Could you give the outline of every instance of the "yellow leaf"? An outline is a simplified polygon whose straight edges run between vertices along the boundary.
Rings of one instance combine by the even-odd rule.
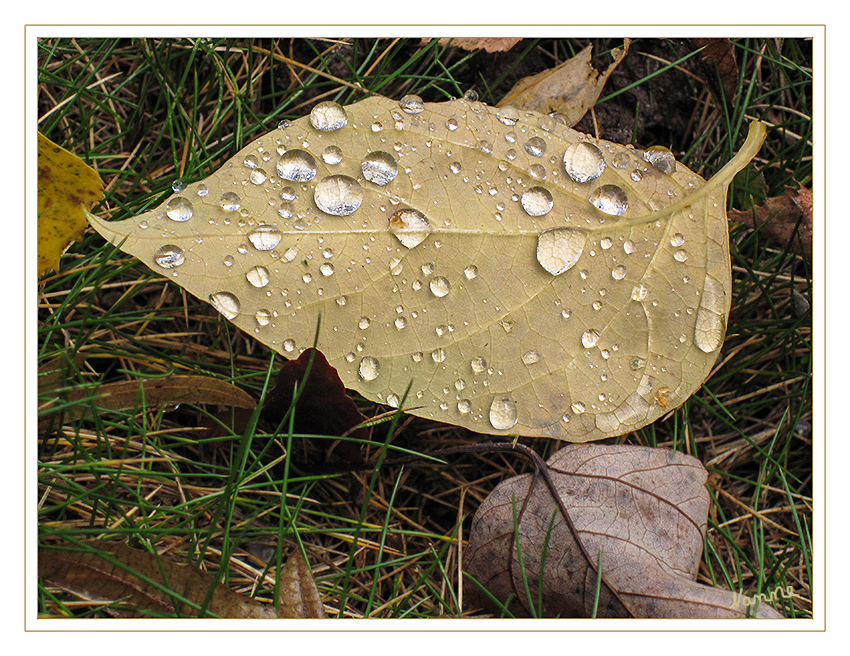
[[[312,346],[320,316],[318,346],[346,386],[372,400],[397,406],[408,387],[411,414],[460,425],[477,432],[553,437],[577,442],[619,435],[646,425],[680,405],[705,381],[723,345],[732,292],[725,201],[728,182],[758,152],[765,126],[755,123],[741,152],[708,182],[686,168],[665,149],[638,150],[581,135],[546,115],[462,100],[429,104],[409,95],[399,101],[376,97],[345,107],[324,101],[309,116],[273,131],[245,148],[205,181],[191,184],[154,210],[118,224],[89,217],[102,236],[213,306],[228,320],[289,358]]]
[[[39,276],[52,269],[57,271],[60,257],[72,242],[81,238],[87,224],[84,208],[91,208],[103,199],[103,184],[98,174],[78,157],[54,143],[39,133],[38,138],[38,268]]]

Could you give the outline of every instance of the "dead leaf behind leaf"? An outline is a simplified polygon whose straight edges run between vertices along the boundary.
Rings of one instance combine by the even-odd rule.
[[[571,59],[555,67],[522,79],[507,93],[497,106],[509,105],[517,108],[546,114],[557,112],[565,117],[567,125],[572,126],[578,123],[587,111],[595,105],[608,78],[629,51],[629,40],[625,39],[623,51],[613,50],[614,60],[602,74],[598,73],[591,64],[592,45],[589,45]]]
[[[747,611],[743,604],[737,605],[733,593],[695,583],[711,500],[705,487],[706,471],[694,457],[666,450],[632,446],[571,445],[555,453],[546,464],[560,500],[554,500],[542,477],[528,474],[503,481],[476,511],[465,556],[465,571],[502,602],[515,598],[514,612],[529,616],[541,596],[544,616],[590,617],[595,601],[598,570],[602,572],[597,617],[744,617]],[[759,609],[759,617],[780,617],[773,609],[763,603]],[[471,597],[481,605],[491,606],[486,596],[477,590]]]

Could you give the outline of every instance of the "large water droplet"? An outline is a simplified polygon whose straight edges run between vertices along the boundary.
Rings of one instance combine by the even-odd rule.
[[[676,168],[676,161],[674,156],[670,150],[662,146],[652,146],[644,152],[644,159],[648,162],[655,168],[665,174],[671,174],[675,172]]]
[[[315,129],[328,131],[340,129],[346,125],[347,121],[346,113],[343,107],[337,103],[332,101],[324,101],[317,104],[312,110],[310,116],[310,122]]]
[[[628,199],[625,192],[618,186],[610,184],[599,186],[591,195],[589,201],[600,210],[607,214],[615,216],[620,216],[624,214],[628,207]]]
[[[363,190],[359,183],[351,177],[343,175],[333,175],[323,179],[315,186],[314,199],[319,209],[328,214],[339,216],[348,216],[359,208],[363,199]]]
[[[159,248],[154,255],[154,260],[157,265],[163,268],[168,269],[176,267],[182,264],[185,260],[183,249],[175,245],[168,244]]]
[[[330,145],[322,152],[322,158],[325,163],[332,166],[340,163],[343,158],[343,151],[337,145]]]
[[[450,292],[450,283],[444,276],[437,276],[432,278],[429,284],[430,289],[433,294],[438,297],[444,297]]]
[[[226,318],[230,320],[234,319],[238,314],[240,310],[240,303],[237,297],[233,293],[221,291],[210,295],[209,300],[215,309],[219,311]]]
[[[179,222],[185,222],[192,218],[193,214],[193,206],[187,199],[181,196],[176,196],[168,201],[166,205],[166,214],[169,219]]]
[[[621,280],[625,277],[627,272],[625,266],[622,265],[618,265],[612,269],[612,277],[616,280]]]
[[[264,251],[271,250],[278,246],[282,238],[282,233],[275,225],[261,224],[248,233],[248,238],[251,243],[257,250]]]
[[[431,233],[431,227],[430,223],[424,214],[414,209],[407,208],[395,212],[389,219],[389,229],[406,248],[412,249],[423,241]]]
[[[532,216],[542,216],[550,212],[553,206],[553,196],[545,187],[532,187],[523,193],[521,199],[521,204],[526,213]]]
[[[378,360],[371,356],[362,357],[358,367],[358,373],[361,379],[367,381],[372,381],[380,374],[380,364]]]
[[[246,278],[251,285],[257,288],[265,287],[270,281],[270,274],[267,268],[258,265],[253,267],[246,272]]]
[[[399,105],[404,112],[412,114],[421,113],[424,109],[424,102],[418,95],[408,94],[401,98]]]
[[[576,264],[582,254],[586,239],[586,233],[570,228],[553,228],[539,233],[536,255],[539,263],[545,270],[554,275],[560,275]]]
[[[601,175],[606,166],[604,157],[601,150],[594,144],[582,141],[571,145],[567,148],[563,158],[565,170],[574,181],[584,183],[595,179]]]
[[[518,415],[516,403],[509,397],[496,397],[492,402],[490,407],[489,416],[490,422],[493,428],[499,430],[506,430],[511,428],[518,422]]]
[[[431,354],[432,360],[436,363],[441,363],[445,360],[446,354],[444,348],[439,348],[432,351]]]
[[[276,168],[279,176],[283,179],[292,181],[307,182],[313,179],[317,171],[317,164],[315,158],[305,150],[294,149],[285,152],[278,162]]]
[[[394,180],[398,173],[398,166],[396,160],[391,154],[384,151],[373,151],[367,155],[361,163],[361,167],[364,177],[368,180],[378,185],[382,186],[386,185]]]
[[[697,313],[694,337],[694,342],[703,352],[710,353],[718,349],[722,343],[726,328],[725,323],[725,294],[721,285],[714,277],[707,276]]]
[[[519,111],[515,108],[510,106],[505,106],[497,110],[496,117],[502,124],[509,126],[515,125],[518,121],[520,117]]]

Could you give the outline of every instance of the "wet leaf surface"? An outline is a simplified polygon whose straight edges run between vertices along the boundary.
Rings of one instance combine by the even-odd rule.
[[[707,183],[660,148],[643,152],[578,134],[551,116],[464,100],[433,104],[408,95],[399,101],[374,97],[344,108],[324,101],[309,116],[284,125],[245,148],[208,179],[190,185],[152,211],[118,224],[89,217],[102,236],[213,306],[227,319],[289,358],[312,345],[320,315],[318,346],[347,387],[374,401],[397,406],[409,385],[411,414],[464,426],[478,432],[555,437],[578,442],[634,431],[681,404],[707,377],[723,342],[730,301],[730,271],[725,206],[727,184],[759,148],[765,127],[755,123],[740,154]]]
[[[527,474],[504,481],[485,499],[474,517],[465,558],[465,571],[515,614],[529,616],[591,617],[596,604],[596,617],[730,618],[746,616],[750,599],[695,582],[701,556],[710,502],[705,483],[708,474],[696,458],[666,450],[632,446],[570,445],[549,458],[547,474],[558,493],[554,498],[542,475]],[[475,585],[471,586],[472,603],[497,609]],[[757,617],[782,617],[764,602],[758,606]]]

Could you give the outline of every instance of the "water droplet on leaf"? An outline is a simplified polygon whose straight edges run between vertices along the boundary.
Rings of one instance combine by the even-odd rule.
[[[499,430],[506,430],[511,428],[518,422],[518,415],[516,403],[511,397],[496,397],[492,402],[490,407],[489,416],[490,422],[493,428]]]
[[[333,175],[322,179],[315,187],[314,199],[319,209],[328,214],[339,216],[346,216],[355,212],[360,206],[363,200],[363,190],[359,183],[351,177],[343,175]]]
[[[601,175],[606,166],[604,157],[600,149],[594,144],[582,141],[571,145],[567,148],[563,158],[565,170],[574,181],[581,183],[592,181]]]
[[[310,116],[311,125],[316,129],[326,131],[330,131],[339,129],[345,126],[347,122],[347,116],[343,107],[337,103],[332,101],[323,101],[316,105],[312,110]]]

